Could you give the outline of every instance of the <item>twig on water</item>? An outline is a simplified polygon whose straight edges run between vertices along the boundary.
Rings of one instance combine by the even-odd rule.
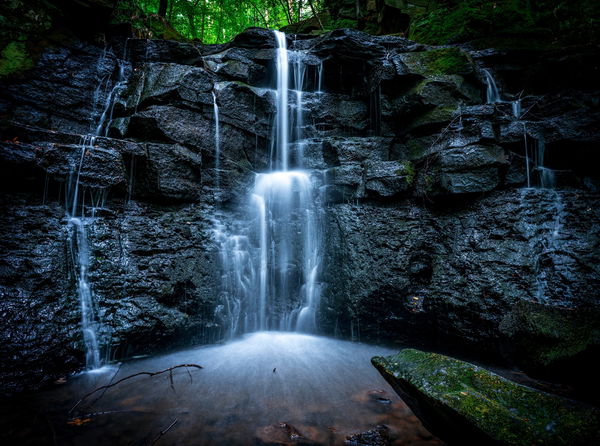
[[[167,428],[161,431],[160,432],[159,434],[150,445],[150,446],[154,446],[160,439],[163,436],[178,422],[178,419],[176,417]]]
[[[144,371],[133,374],[125,377],[113,383],[112,383],[98,387],[85,395],[70,409],[68,413],[70,413],[82,403],[86,399],[97,392],[113,387],[125,381],[138,376],[144,375],[152,377],[158,375],[168,372],[172,373],[173,369],[184,368],[193,368],[202,369],[203,367],[199,365],[195,364],[181,364],[156,372],[150,372]]]
[[[102,393],[94,400],[93,399],[92,403],[89,405],[92,406],[98,402],[105,394],[108,389],[108,387],[106,387]],[[118,374],[122,365],[120,362],[117,369],[111,378],[108,384],[110,385]]]

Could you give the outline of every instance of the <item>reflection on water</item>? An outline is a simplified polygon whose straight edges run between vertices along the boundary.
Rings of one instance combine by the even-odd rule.
[[[369,363],[372,356],[390,354],[392,350],[314,336],[288,333],[260,332],[223,345],[197,348],[163,356],[124,363],[119,369],[76,377],[54,390],[33,396],[17,406],[2,407],[3,435],[10,435],[10,444],[103,445],[222,445],[343,444],[347,436],[368,430],[382,424],[387,425],[394,444],[410,445],[440,445],[440,441],[430,435]],[[200,364],[204,369],[180,368],[155,376],[139,376],[89,396],[69,414],[68,412],[82,396],[94,389],[141,371],[156,372],[178,364]]]

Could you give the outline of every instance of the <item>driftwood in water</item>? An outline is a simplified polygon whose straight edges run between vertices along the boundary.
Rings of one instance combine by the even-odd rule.
[[[171,388],[173,387],[172,371],[179,368],[193,368],[202,369],[203,367],[199,365],[195,364],[181,364],[179,365],[173,366],[163,370],[155,372],[148,372],[144,371],[133,374],[125,377],[115,382],[104,385],[96,388],[85,395],[69,410],[69,414],[70,413],[83,402],[83,401],[97,392],[113,387],[125,381],[138,376],[144,375],[152,377],[158,375],[169,372],[169,376]],[[191,379],[191,373],[190,376]]]

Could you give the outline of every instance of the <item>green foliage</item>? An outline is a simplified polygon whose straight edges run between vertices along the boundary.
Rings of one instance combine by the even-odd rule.
[[[336,20],[332,20],[329,25],[329,29],[333,30],[336,29],[348,28],[355,29],[357,28],[357,22],[356,20],[341,18]]]
[[[159,0],[120,0],[116,9],[113,21],[117,23],[130,22],[138,36],[150,38],[174,38],[197,39],[205,43],[225,43],[245,29],[251,27],[278,28],[312,17],[312,11],[307,0],[291,0],[287,1],[275,0],[168,0],[165,18],[158,16]],[[322,0],[312,0],[316,10],[322,8]]]
[[[409,37],[420,42],[432,44],[448,44],[501,36],[528,35],[551,36],[562,41],[575,40],[589,41],[598,38],[598,26],[600,15],[600,3],[595,0],[583,0],[578,2],[559,0],[543,0],[539,1],[523,0],[505,0],[492,2],[485,0],[446,1],[435,1],[428,10],[414,16],[409,29]]]
[[[500,32],[505,33],[513,31],[519,31],[528,26],[532,26],[531,15],[525,10],[519,6],[520,1],[491,2],[482,0],[468,0],[455,3],[447,2],[430,11],[415,17],[410,26],[409,37],[421,42],[433,44],[447,44],[470,40],[482,36],[494,34]]]
[[[29,69],[33,67],[33,61],[29,55],[27,49],[25,42],[17,41],[12,41],[4,48],[0,54],[0,77],[6,76],[20,72]]]
[[[24,34],[31,35],[38,35],[50,29],[52,25],[52,14],[57,13],[57,8],[48,2],[41,0],[4,0],[0,2],[0,43],[5,44],[12,40],[19,40]]]
[[[114,11],[112,23],[130,23],[136,37],[143,38],[156,38],[176,40],[183,40],[184,36],[177,32],[166,19],[160,16],[149,8],[145,11],[142,6],[149,6],[151,3],[140,1],[120,1]]]

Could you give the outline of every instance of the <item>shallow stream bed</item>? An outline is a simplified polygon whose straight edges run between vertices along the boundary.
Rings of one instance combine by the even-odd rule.
[[[370,357],[394,353],[389,349],[308,335],[261,331],[223,345],[201,347],[162,356],[127,362],[100,372],[82,374],[53,389],[2,405],[3,444],[36,445],[226,445],[345,444],[346,438],[384,424],[394,445],[441,445],[440,441],[431,435],[370,364]],[[69,412],[83,396],[97,388],[139,372],[157,372],[182,364],[197,364],[204,368],[182,367],[153,376],[140,375],[90,395]]]

